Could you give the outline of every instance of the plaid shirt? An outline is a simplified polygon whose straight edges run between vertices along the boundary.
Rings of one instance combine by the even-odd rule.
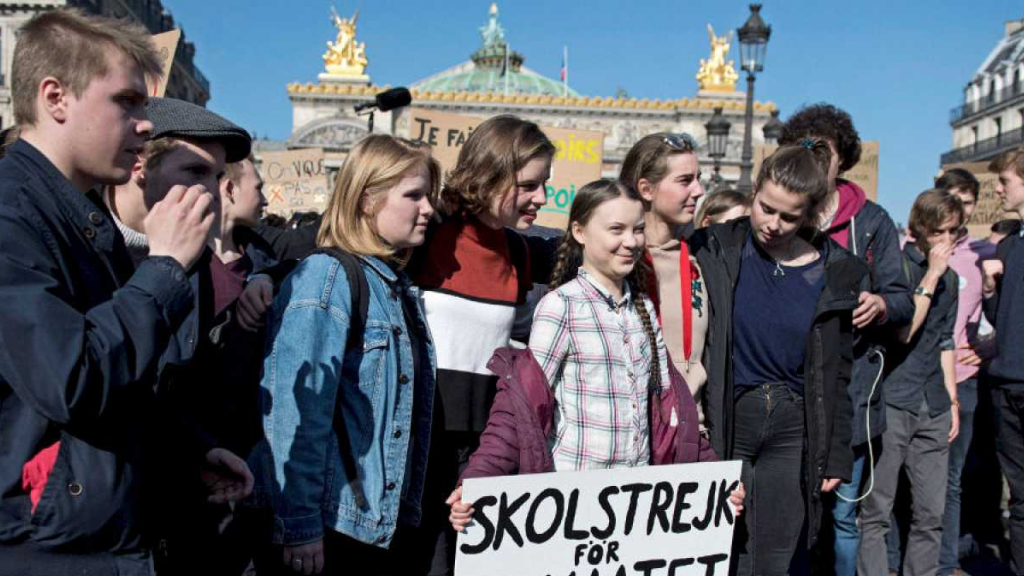
[[[581,268],[578,277],[546,295],[537,306],[529,347],[541,366],[552,388],[558,408],[555,415],[555,437],[550,440],[556,470],[577,470],[640,466],[649,464],[648,383],[651,366],[651,346],[627,287],[618,303]],[[669,382],[666,353],[660,329],[655,321],[662,385],[667,386]],[[648,311],[655,309],[646,295],[644,301]]]

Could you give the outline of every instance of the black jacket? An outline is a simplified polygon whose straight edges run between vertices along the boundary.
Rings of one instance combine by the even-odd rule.
[[[30,541],[61,551],[127,553],[140,549],[140,486],[144,472],[140,462],[146,447],[147,422],[152,417],[157,361],[173,335],[193,308],[193,293],[183,268],[170,257],[145,258],[136,270],[107,209],[96,194],[79,191],[34,147],[19,139],[0,162],[0,456],[0,546]],[[35,514],[30,511],[29,495],[21,488],[22,466],[42,449],[60,440],[60,449]]]
[[[856,330],[854,342],[854,363],[848,392],[853,405],[852,432],[852,446],[858,446],[882,434],[885,429],[885,405],[880,377],[882,363],[879,356],[886,353],[885,344],[891,342],[898,328],[910,322],[914,311],[911,287],[902,267],[902,253],[895,224],[885,210],[869,200],[850,221],[849,251],[866,263],[870,271],[870,286],[865,289],[882,297],[886,303],[887,312],[885,321],[863,330]],[[865,415],[871,410],[871,430],[867,431]],[[874,393],[868,396],[877,380]]]
[[[819,234],[807,239],[822,253],[825,260],[825,286],[818,303],[807,344],[805,367],[805,399],[807,442],[805,457],[809,545],[816,542],[822,512],[820,486],[823,478],[850,479],[854,454],[850,445],[852,409],[847,391],[853,358],[852,311],[856,306],[859,293],[866,287],[867,266],[833,241]],[[742,249],[750,233],[750,218],[744,218],[697,231],[690,241],[691,249],[696,256],[706,281],[711,311],[704,362],[708,377],[705,399],[705,418],[714,450],[726,460],[733,458],[734,400],[732,358],[733,299],[739,276]],[[765,337],[770,337],[770,327],[766,327]]]
[[[1024,319],[1024,239],[1016,233],[1003,239],[997,247],[997,258],[1003,262],[1004,272],[998,281],[996,294],[984,301],[984,313],[995,328],[997,355],[993,360],[988,371],[993,385],[1024,391],[1024,356],[1020,353],[1024,348],[1024,331],[1019,328]]]

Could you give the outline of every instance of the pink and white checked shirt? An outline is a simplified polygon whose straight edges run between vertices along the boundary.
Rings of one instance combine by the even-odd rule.
[[[604,469],[648,465],[650,456],[648,418],[648,381],[651,368],[651,346],[627,287],[621,300],[617,301],[581,268],[578,277],[544,296],[536,308],[529,346],[552,387],[557,407],[555,415],[555,437],[549,440],[556,470]],[[669,386],[667,356],[656,318],[652,323],[656,331],[662,386]],[[645,295],[644,300],[649,313],[653,313],[653,304]]]

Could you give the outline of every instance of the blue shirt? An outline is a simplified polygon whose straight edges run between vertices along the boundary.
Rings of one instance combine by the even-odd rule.
[[[781,382],[789,386],[802,395],[804,387],[804,364],[807,342],[818,302],[824,287],[824,259],[819,256],[814,262],[801,266],[779,266],[748,236],[741,257],[740,274],[734,297],[733,364],[735,389],[737,397],[749,388],[763,384]]]

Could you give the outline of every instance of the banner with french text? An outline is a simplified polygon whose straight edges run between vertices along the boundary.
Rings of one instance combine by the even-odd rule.
[[[458,538],[455,574],[462,576],[699,576],[728,575],[733,531],[737,519],[728,497],[739,484],[741,461],[706,463],[470,479],[464,482],[462,500],[474,503],[474,520]]]

